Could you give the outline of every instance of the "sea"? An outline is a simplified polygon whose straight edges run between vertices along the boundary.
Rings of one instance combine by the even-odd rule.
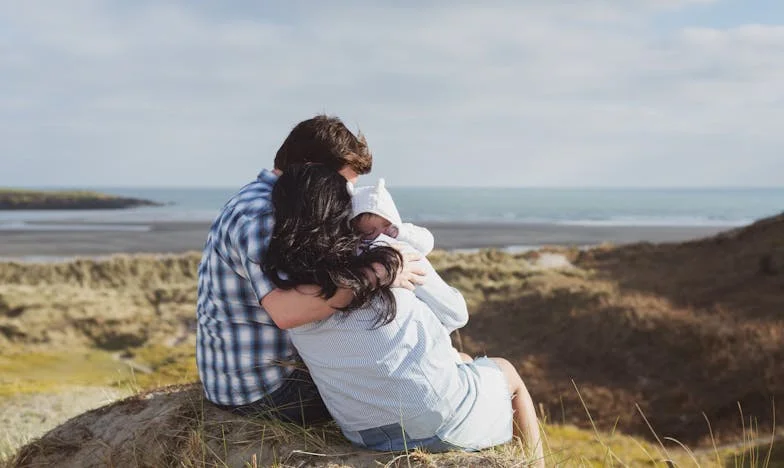
[[[552,224],[594,226],[742,226],[761,218],[784,212],[784,188],[636,189],[602,188],[456,188],[394,187],[390,189],[403,219],[411,222]],[[161,207],[146,207],[123,210],[25,211],[0,211],[0,230],[94,230],[92,224],[101,223],[100,230],[147,230],[145,223],[178,221],[183,222],[210,222],[237,188],[148,188],[92,187],[88,189],[115,195],[147,199],[163,203]]]

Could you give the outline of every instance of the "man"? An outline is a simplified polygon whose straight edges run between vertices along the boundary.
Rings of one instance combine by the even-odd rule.
[[[320,115],[297,124],[277,151],[273,171],[263,170],[254,181],[244,187],[226,203],[210,230],[198,271],[197,334],[197,362],[205,396],[213,403],[241,414],[278,417],[283,420],[304,424],[328,419],[329,415],[309,374],[298,360],[286,329],[326,318],[352,300],[351,291],[341,290],[329,300],[322,298],[318,287],[308,286],[286,291],[275,289],[262,270],[263,259],[274,228],[271,193],[278,176],[295,164],[316,163],[332,168],[352,183],[372,169],[372,156],[363,135],[356,136],[337,118]],[[410,255],[395,280],[395,286],[412,289],[423,281],[424,272],[411,263],[418,259]]]

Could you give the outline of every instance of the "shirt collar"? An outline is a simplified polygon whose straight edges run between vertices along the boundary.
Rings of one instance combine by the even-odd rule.
[[[257,178],[259,181],[264,182],[270,184],[274,184],[278,180],[278,176],[270,170],[264,169],[258,174]]]

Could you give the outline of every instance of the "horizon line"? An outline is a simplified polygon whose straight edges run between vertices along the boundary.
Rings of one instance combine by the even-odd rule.
[[[784,190],[784,186],[709,185],[698,185],[692,186],[678,185],[625,186],[621,185],[391,185],[389,189],[518,189],[543,189],[566,190]],[[237,190],[246,184],[230,185],[92,185],[88,184],[80,185],[10,185],[0,184],[0,189],[77,190],[126,189],[200,189]],[[367,184],[357,184],[362,187]]]

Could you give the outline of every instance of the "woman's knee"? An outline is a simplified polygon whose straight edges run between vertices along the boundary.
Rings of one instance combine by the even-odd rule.
[[[525,388],[521,377],[513,365],[507,360],[503,358],[492,357],[492,359],[501,370],[507,381],[509,388],[510,394],[516,394],[521,389]]]

